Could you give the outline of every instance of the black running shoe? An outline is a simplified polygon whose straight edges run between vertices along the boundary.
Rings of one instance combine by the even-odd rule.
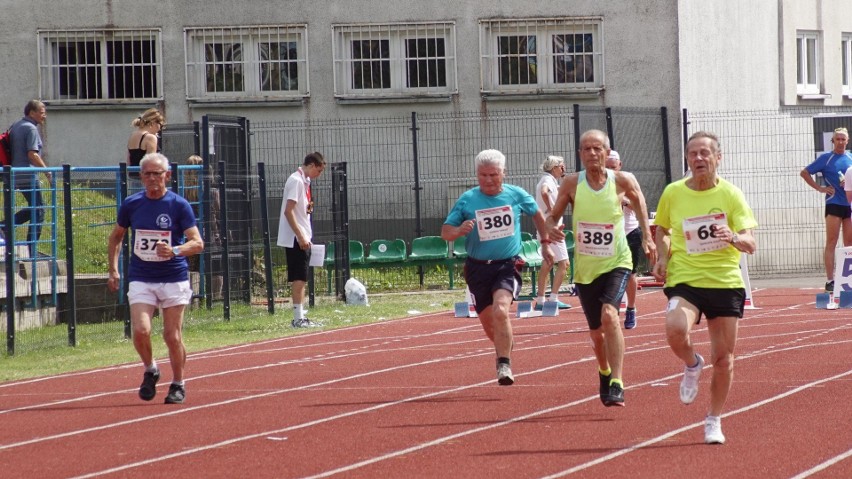
[[[169,392],[165,399],[164,404],[180,404],[184,402],[185,398],[185,389],[183,386],[172,383],[169,388]]]
[[[624,405],[624,392],[622,387],[616,383],[614,383],[609,385],[608,392],[603,401],[605,406],[608,407],[616,406],[623,407]]]
[[[604,375],[599,372],[600,388],[599,392],[601,401],[606,404],[605,398],[609,392],[609,383],[612,375]]]
[[[833,293],[834,287],[834,282],[833,280],[825,283],[825,292],[828,293]]]
[[[150,401],[156,396],[156,385],[160,377],[160,373],[158,369],[156,372],[144,372],[143,381],[139,389],[139,397],[145,401]]]

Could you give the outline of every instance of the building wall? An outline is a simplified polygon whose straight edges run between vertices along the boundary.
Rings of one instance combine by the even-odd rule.
[[[732,0],[720,0],[709,2],[696,2],[688,0],[680,0],[679,5],[679,33],[681,77],[681,104],[689,110],[700,111],[752,110],[757,109],[777,108],[779,104],[779,71],[778,0],[755,0],[747,2]]]
[[[7,125],[19,118],[26,100],[39,96],[36,31],[42,29],[162,28],[164,86],[161,105],[170,123],[186,123],[209,113],[246,116],[253,122],[280,120],[314,120],[344,118],[366,118],[409,115],[413,111],[425,113],[477,111],[572,104],[627,107],[667,107],[671,113],[681,110],[678,47],[677,0],[650,0],[634,2],[604,2],[581,0],[568,3],[559,0],[526,2],[492,1],[381,2],[361,0],[322,2],[299,0],[290,2],[205,0],[167,1],[148,4],[123,0],[63,0],[37,0],[29,2],[5,2],[3,22],[15,18],[15,28],[0,28],[0,46],[4,47],[6,68],[0,70],[0,125]],[[600,16],[604,18],[605,90],[597,97],[556,96],[507,100],[485,100],[480,93],[479,38],[479,18],[560,17],[565,16]],[[335,99],[332,69],[332,24],[345,23],[414,22],[423,21],[455,21],[458,64],[458,94],[442,101],[404,101],[393,103],[343,104]],[[184,42],[184,27],[289,24],[305,22],[308,26],[310,97],[301,104],[233,105],[192,104],[186,100]],[[48,119],[45,132],[49,164],[113,165],[123,160],[132,118],[154,104],[118,103],[82,107],[48,104]],[[679,114],[670,114],[670,134],[674,156],[679,156]]]
[[[778,0],[782,4],[780,24],[782,51],[782,76],[783,94],[782,101],[784,105],[800,105],[833,107],[837,106],[852,107],[852,98],[842,95],[842,64],[841,41],[842,35],[852,33],[852,17],[848,13],[850,6],[849,2],[844,0]],[[827,98],[807,100],[796,94],[797,71],[796,66],[796,33],[801,30],[819,32],[818,52],[821,58],[818,67],[820,74],[820,92]]]

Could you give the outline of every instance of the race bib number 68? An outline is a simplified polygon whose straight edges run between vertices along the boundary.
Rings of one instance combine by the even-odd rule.
[[[686,245],[687,254],[699,254],[723,249],[729,246],[727,242],[716,237],[716,232],[719,225],[727,224],[726,213],[718,213],[683,219],[682,227]]]

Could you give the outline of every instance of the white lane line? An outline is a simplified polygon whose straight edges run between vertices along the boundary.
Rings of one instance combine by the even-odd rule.
[[[669,432],[638,444],[631,446],[582,464],[573,467],[555,474],[543,477],[542,479],[549,479],[563,477],[588,468],[608,461],[637,450],[647,447],[665,440],[673,436],[691,429],[703,426],[704,422],[700,421]],[[752,404],[723,414],[722,417],[724,418],[746,412],[782,399],[797,393],[834,380],[847,376],[852,375],[852,369],[843,373],[817,380],[777,395]]]
[[[79,476],[73,479],[90,478],[122,471],[187,455],[206,451],[227,445],[271,435],[276,435],[335,420],[427,398],[465,390],[490,384],[490,380],[484,382],[426,394],[382,404],[279,429],[233,438],[217,443],[198,447],[174,453]],[[585,398],[484,426],[436,439],[414,446],[322,473],[311,478],[325,477],[345,472],[447,442],[451,440],[543,415],[599,399],[596,394]],[[725,417],[760,406],[808,388],[852,373],[852,369],[844,373],[801,386],[771,398],[723,415]],[[594,357],[588,357],[566,363],[554,365],[525,373],[517,374],[518,377],[534,374],[570,365],[592,361]],[[673,379],[679,377],[682,373],[672,375],[647,381],[630,386],[625,389],[634,389]],[[669,432],[658,440],[663,440],[681,432],[703,425],[702,421]],[[782,352],[786,349],[780,348],[751,357]],[[625,449],[628,452],[644,445],[640,445]],[[799,345],[789,349],[798,349],[806,346]],[[816,343],[813,347],[823,347]],[[665,346],[654,349],[669,348]]]
[[[187,359],[198,358],[204,358],[208,356],[214,356],[226,352],[250,348],[262,345],[293,341],[309,336],[328,335],[336,333],[381,326],[389,323],[415,320],[438,316],[444,316],[448,312],[437,312],[417,316],[413,316],[378,322],[309,333],[289,336],[248,343],[217,348],[212,350],[196,352],[188,355]],[[131,368],[139,368],[139,363],[131,363],[84,371],[69,372],[29,379],[0,383],[0,389],[43,382],[51,380],[87,375]],[[314,343],[315,347],[334,343],[330,341],[326,343]],[[168,358],[158,363],[168,364]],[[454,328],[449,330],[468,328],[469,326]]]
[[[852,448],[843,453],[838,455],[803,472],[797,475],[792,477],[791,479],[803,479],[808,477],[818,472],[820,472],[836,464],[841,462],[846,459],[852,457]]]

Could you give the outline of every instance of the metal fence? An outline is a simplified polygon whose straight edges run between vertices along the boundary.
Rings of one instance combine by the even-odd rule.
[[[851,108],[819,109],[797,109],[788,110],[754,111],[690,112],[684,111],[685,136],[700,130],[712,131],[720,136],[723,152],[720,174],[741,188],[754,212],[759,225],[757,230],[758,252],[749,259],[749,271],[754,275],[818,273],[823,271],[823,253],[825,241],[824,208],[824,197],[806,185],[800,177],[801,170],[815,159],[817,151],[814,138],[819,135],[814,126],[815,119],[852,116]]]
[[[674,169],[667,146],[668,118],[666,109],[595,109],[576,105],[546,109],[487,110],[334,121],[249,123],[245,118],[208,116],[195,125],[170,125],[163,135],[164,154],[182,164],[190,154],[201,154],[205,162],[202,167],[181,167],[176,175],[176,190],[192,199],[207,248],[193,267],[194,306],[187,312],[187,324],[268,314],[279,299],[290,297],[282,249],[275,246],[284,182],[310,151],[321,151],[332,165],[313,185],[315,242],[339,242],[343,236],[367,244],[376,239],[403,239],[409,244],[418,236],[437,235],[452,204],[464,190],[476,185],[472,157],[483,148],[497,148],[507,154],[507,182],[532,190],[540,175],[540,165],[548,154],[564,155],[569,172],[579,168],[576,140],[581,132],[591,128],[607,130],[627,169],[636,174],[652,211]],[[53,167],[53,184],[42,184],[47,214],[41,240],[35,245],[40,254],[28,256],[27,224],[10,228],[17,248],[6,248],[4,312],[8,351],[23,351],[76,342],[76,337],[119,339],[129,332],[123,296],[109,293],[106,288],[106,239],[114,223],[127,172],[119,168]],[[821,271],[824,234],[822,197],[804,185],[798,173],[816,155],[814,117],[826,117],[826,111],[683,112],[684,137],[698,129],[720,134],[724,154],[721,173],[744,190],[760,224],[757,232],[759,251],[749,262],[753,276]],[[352,272],[371,292],[449,288],[449,272],[446,267],[354,269]],[[11,215],[27,206],[20,195],[8,186],[13,172],[6,168],[6,187],[2,199],[8,229]],[[322,296],[340,287],[330,268],[316,268],[312,291]],[[347,206],[346,216],[338,211],[338,228],[333,227],[333,203]],[[852,116],[852,108],[827,112],[836,117]],[[532,222],[526,219],[522,229],[533,232]],[[347,218],[347,228],[340,229],[340,217]],[[345,195],[331,187],[344,185]]]

